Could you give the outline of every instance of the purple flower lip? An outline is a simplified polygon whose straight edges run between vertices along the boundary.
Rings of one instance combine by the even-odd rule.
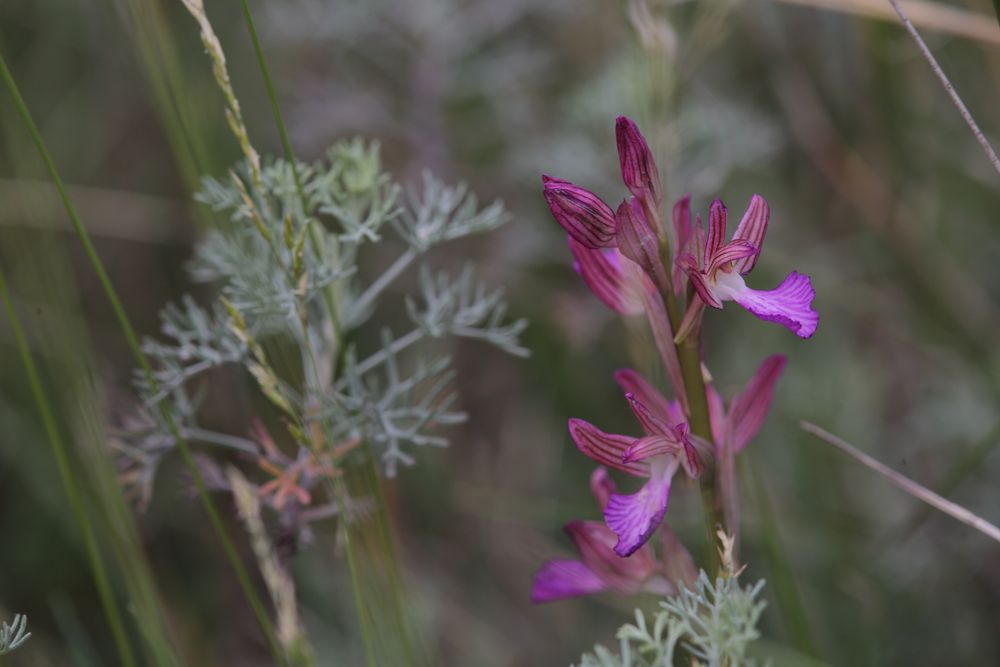
[[[809,338],[817,329],[819,317],[811,304],[816,295],[808,276],[793,271],[775,290],[763,291],[747,288],[743,276],[752,270],[760,254],[769,221],[769,206],[763,198],[754,194],[730,242],[726,243],[727,209],[718,198],[710,206],[709,227],[702,257],[697,257],[691,252],[697,248],[682,248],[675,260],[676,268],[686,273],[693,288],[703,303],[719,309],[727,299],[734,301],[762,320],[781,324],[801,338]],[[676,206],[675,225],[682,229],[689,224],[689,213],[685,220],[684,207],[679,205],[679,210]]]

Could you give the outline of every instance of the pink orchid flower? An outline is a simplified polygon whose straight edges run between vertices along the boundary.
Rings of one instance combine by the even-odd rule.
[[[555,559],[544,564],[535,575],[532,593],[532,602],[540,603],[606,591],[634,594],[643,591],[663,595],[673,595],[677,592],[676,581],[680,580],[691,586],[695,576],[695,568],[690,555],[667,527],[663,527],[663,562],[657,561],[649,544],[642,546],[628,559],[621,558],[612,550],[617,538],[613,532],[602,523],[591,521],[575,521],[565,525],[564,529],[573,541],[580,559]],[[600,507],[604,509],[616,492],[616,488],[604,467],[598,467],[591,476],[591,488]]]
[[[702,461],[689,432],[687,423],[678,419],[677,411],[670,412],[657,405],[652,410],[633,392],[626,388],[626,398],[646,435],[642,437],[608,434],[582,419],[570,419],[568,426],[571,437],[580,451],[597,462],[633,475],[650,478],[637,493],[630,495],[612,494],[603,510],[606,523],[618,539],[613,551],[620,556],[630,556],[643,546],[659,525],[667,509],[672,479],[676,471],[682,466],[690,477],[698,477],[703,469]]]
[[[704,304],[721,309],[725,300],[733,300],[760,319],[782,324],[801,338],[810,338],[817,330],[819,315],[811,306],[815,293],[809,277],[793,270],[775,290],[761,291],[747,287],[743,276],[752,270],[760,254],[769,220],[769,205],[760,195],[753,195],[747,210],[730,241],[726,243],[727,209],[719,199],[715,200],[710,207],[708,232],[703,251],[699,248],[700,230],[684,230],[685,223],[690,226],[690,214],[684,219],[685,199],[680,211],[675,211],[675,224],[679,238],[683,237],[686,242],[676,260],[677,265],[686,273],[697,294]]]

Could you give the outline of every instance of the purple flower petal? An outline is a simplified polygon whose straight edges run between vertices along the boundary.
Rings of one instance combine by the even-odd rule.
[[[615,245],[615,216],[611,208],[596,195],[588,190],[567,181],[543,176],[545,199],[555,220],[562,226],[564,230],[581,244],[592,249]]]
[[[601,510],[605,508],[611,496],[617,492],[617,488],[615,483],[609,476],[605,467],[597,467],[591,475],[590,482],[591,491]]]
[[[712,434],[713,438],[716,443],[721,443],[725,437],[726,425],[726,417],[724,403],[721,396],[712,384],[707,384],[706,389],[708,408]]]
[[[705,272],[705,275],[712,277],[721,269],[732,263],[757,254],[758,250],[748,242],[744,240],[733,240],[723,245],[714,255]]]
[[[683,445],[672,437],[661,435],[650,435],[635,440],[622,454],[622,463],[628,463],[647,460],[655,456],[670,456],[678,458],[683,455]]]
[[[618,557],[613,548],[618,540],[616,536],[604,523],[589,521],[574,521],[563,527],[573,541],[581,557],[583,563],[609,587],[624,592],[635,592],[639,590],[640,584],[654,572],[656,565],[650,548],[640,548],[628,559]]]
[[[631,202],[623,201],[617,210],[615,217],[617,230],[616,235],[617,244],[622,255],[636,263],[660,289],[667,289],[668,281],[660,254],[659,238],[647,219],[638,200],[632,198]]]
[[[787,358],[783,355],[774,355],[767,358],[761,365],[743,390],[733,398],[728,417],[728,433],[729,443],[735,453],[741,451],[758,432],[768,412],[773,396],[775,386],[785,367]]]
[[[691,194],[689,193],[676,202],[672,210],[672,221],[675,233],[676,249],[677,253],[685,252],[689,252],[688,245],[693,233],[692,220],[690,205]]]
[[[676,264],[686,272],[693,287],[698,295],[704,303],[715,308],[722,308],[722,302],[715,294],[712,288],[707,282],[704,275],[700,272],[700,267],[695,257],[689,254],[682,254],[677,257]]]
[[[631,555],[645,543],[660,524],[667,508],[672,475],[678,464],[676,459],[665,457],[664,463],[667,467],[660,470],[646,483],[638,493],[631,495],[613,495],[604,511],[605,520],[608,526],[619,538],[614,550],[619,556],[626,557]]]
[[[694,234],[690,205],[690,193],[676,202],[672,210],[672,219],[675,235],[676,246],[675,251],[675,256],[684,253],[690,253],[699,251],[691,247]],[[673,284],[676,294],[681,294],[685,288],[682,269],[675,264],[672,271]]]
[[[741,274],[734,272],[719,272],[710,286],[713,296],[720,300],[734,300],[742,306],[761,319],[782,324],[804,339],[810,337],[817,328],[819,315],[810,307],[815,294],[808,276],[793,271],[775,290],[759,291],[747,287]]]
[[[762,248],[769,220],[769,206],[762,196],[755,194],[751,197],[749,205],[733,236],[733,240],[745,240],[758,250],[754,255],[746,257],[736,262],[734,269],[741,274],[749,273],[753,269]]]
[[[645,476],[649,475],[648,466],[640,462],[624,463],[621,458],[626,449],[636,440],[632,437],[605,433],[583,419],[571,418],[568,423],[569,432],[579,451],[597,462],[637,476]]]
[[[666,411],[661,412],[658,414],[651,412],[641,400],[633,393],[627,392],[625,396],[637,420],[642,426],[647,436],[661,435],[673,438],[673,425],[665,421]]]
[[[710,263],[725,242],[727,221],[727,210],[721,199],[717,199],[712,202],[709,212],[709,224],[708,235],[705,247],[705,254],[704,258],[706,263]]]
[[[616,249],[590,249],[569,236],[568,241],[570,249],[576,261],[576,267],[583,281],[602,302],[615,312],[625,315],[632,315],[640,313],[643,307],[636,296],[637,288],[629,284],[630,277],[624,272],[623,259]]]
[[[660,190],[660,177],[656,163],[645,139],[634,122],[625,116],[619,116],[616,121],[616,139],[620,162],[622,178],[626,186],[635,197],[646,200],[650,209],[656,210],[662,200]]]
[[[531,597],[532,602],[541,603],[599,592],[606,588],[605,582],[586,566],[583,562],[575,560],[553,560],[546,563],[535,575]]]
[[[738,303],[759,318],[768,321],[776,322],[785,326],[801,338],[810,338],[815,332],[818,325],[819,315],[811,306],[815,293],[808,276],[792,271],[776,289],[768,291],[759,291],[744,287],[734,292],[732,298]]]
[[[650,383],[639,373],[632,369],[620,369],[613,374],[615,380],[625,393],[633,393],[637,399],[656,413],[666,415],[672,415],[672,402],[667,399]],[[677,422],[671,416],[671,421]]]

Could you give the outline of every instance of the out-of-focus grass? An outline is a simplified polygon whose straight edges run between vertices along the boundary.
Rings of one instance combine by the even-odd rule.
[[[750,284],[769,288],[791,267],[814,276],[822,322],[816,338],[805,343],[729,308],[708,321],[708,363],[724,393],[742,385],[762,357],[778,351],[790,355],[766,428],[745,453],[772,505],[774,526],[765,525],[750,479],[744,479],[744,558],[755,575],[770,577],[777,557],[786,563],[804,610],[783,599],[782,582],[772,580],[765,630],[771,642],[806,648],[786,610],[805,617],[820,658],[830,664],[994,664],[999,660],[997,547],[935,516],[904,539],[918,506],[833,454],[810,445],[795,425],[807,418],[854,442],[870,443],[879,459],[991,519],[1000,499],[996,484],[997,350],[1000,185],[905,33],[896,24],[772,2],[743,2],[706,20],[703,3],[655,4],[638,20],[664,49],[640,48],[624,7],[598,2],[299,1],[252,4],[296,154],[308,160],[335,138],[360,133],[382,140],[395,172],[415,178],[423,168],[468,180],[484,197],[503,196],[518,221],[499,235],[464,248],[510,285],[516,311],[532,318],[529,363],[460,347],[458,384],[471,417],[447,451],[425,451],[417,466],[386,485],[386,502],[400,536],[404,583],[419,609],[414,630],[446,664],[521,665],[568,663],[594,641],[608,641],[634,601],[612,596],[533,608],[527,601],[532,571],[546,558],[570,551],[561,523],[598,516],[585,483],[591,466],[574,451],[563,428],[567,417],[583,416],[609,430],[631,428],[629,414],[610,377],[616,367],[647,362],[650,352],[588,295],[568,267],[566,249],[539,196],[538,173],[556,173],[618,199],[612,121],[618,112],[635,115],[656,141],[672,196],[691,189],[699,211],[718,194],[736,211],[754,191],[770,200],[773,217],[765,252]],[[88,192],[92,233],[139,331],[153,333],[159,304],[191,289],[181,269],[196,227],[187,196],[197,170],[216,170],[234,157],[196,35],[178,3],[74,4],[59,0],[13,0],[0,7],[0,40],[68,183]],[[53,472],[7,328],[0,329],[0,539],[0,605],[29,615],[35,635],[13,658],[27,664],[111,664],[114,654]],[[151,564],[189,664],[266,662],[266,653],[216,546],[179,465],[162,470],[153,507],[138,520]],[[362,661],[345,562],[332,535],[319,534],[293,561],[307,629],[318,654],[348,665]],[[55,218],[39,181],[43,178],[5,100],[0,165],[0,256],[24,260]],[[99,416],[112,422],[128,411],[130,360],[81,255],[71,253],[60,289],[78,291],[104,400]],[[997,135],[1000,57],[995,46],[936,33],[929,24],[925,34],[987,134]],[[210,4],[252,132],[272,153],[281,151],[237,1]],[[679,489],[667,519],[694,548],[700,540],[696,489]],[[232,395],[207,397],[210,418],[222,431],[244,422],[249,402],[234,377]],[[32,312],[31,284],[14,275],[14,295],[24,312]],[[156,17],[156,33],[140,25],[140,8]],[[955,4],[982,14],[992,9],[983,1]]]

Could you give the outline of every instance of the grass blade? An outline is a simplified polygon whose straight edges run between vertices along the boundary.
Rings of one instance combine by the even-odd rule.
[[[0,54],[0,76],[8,90],[57,191],[69,218],[83,246],[89,261],[99,280],[129,346],[151,387],[157,392],[158,383],[148,360],[141,349],[138,338],[101,260],[69,197],[64,184],[37,127],[2,54]],[[277,662],[283,666],[287,664],[283,651],[278,643],[270,620],[259,597],[253,588],[246,570],[211,498],[201,472],[196,465],[187,442],[180,434],[172,415],[164,406],[163,411],[164,419],[194,480],[198,495],[253,611]]]
[[[25,371],[30,389],[56,460],[59,476],[70,502],[70,506],[82,534],[85,549],[100,599],[109,623],[122,665],[131,666],[136,664],[134,655],[126,633],[122,616],[110,584],[109,578],[100,554],[93,526],[85,509],[81,493],[73,473],[68,453],[57,426],[53,409],[45,394],[39,375],[30,351],[24,331],[12,302],[3,271],[0,268],[0,293]],[[0,56],[0,66],[6,75],[6,67]]]

